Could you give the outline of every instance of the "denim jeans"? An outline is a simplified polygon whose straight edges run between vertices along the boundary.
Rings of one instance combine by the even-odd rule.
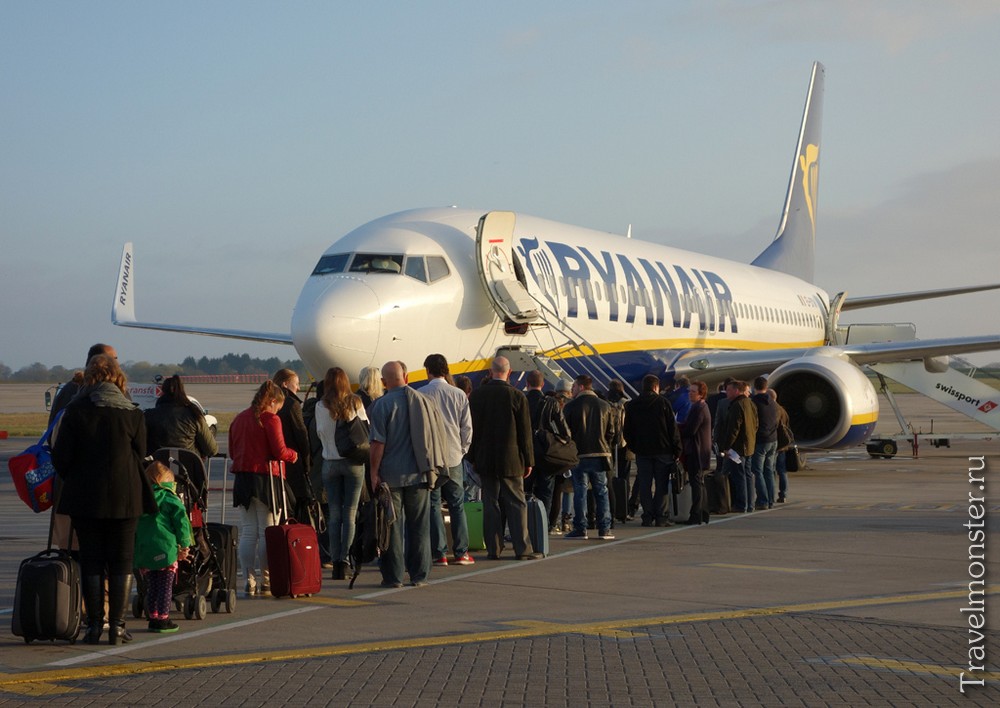
[[[323,484],[326,491],[329,511],[328,532],[330,556],[333,562],[346,562],[355,533],[355,524],[360,497],[364,482],[364,466],[344,459],[324,460],[322,474]]]
[[[783,500],[786,496],[787,486],[786,451],[782,450],[776,454],[775,467],[779,485],[778,490],[778,498]]]
[[[481,488],[478,482],[478,476],[476,476],[472,465],[468,460],[463,460],[462,467],[463,465],[465,496],[465,502],[477,502],[482,500]]]
[[[468,528],[464,508],[465,489],[463,484],[455,481],[455,479],[463,480],[462,467],[460,465],[449,470],[448,480],[430,492],[430,539],[432,558],[436,559],[446,557],[448,549],[444,523],[441,512],[442,498],[448,504],[454,555],[457,559],[468,552],[469,541]]]
[[[550,513],[555,489],[556,476],[554,475],[533,471],[531,475],[524,481],[526,494],[542,501],[547,515]]]
[[[757,442],[752,459],[752,468],[756,489],[758,506],[771,506],[774,502],[774,487],[775,461],[777,449],[777,441],[772,442]]]
[[[732,500],[732,510],[736,512],[745,512],[753,509],[754,501],[754,490],[753,475],[751,465],[751,456],[742,457],[742,463],[737,463],[726,457],[724,463],[723,474],[729,478]]]
[[[572,469],[574,492],[574,517],[573,521],[574,531],[580,531],[585,532],[587,528],[587,487],[589,482],[594,494],[596,522],[599,532],[606,532],[610,530],[611,520],[607,483],[606,460],[602,458],[581,458],[577,467]]]
[[[639,498],[642,509],[642,522],[647,524],[668,519],[667,499],[668,487],[671,473],[675,464],[673,455],[656,455],[642,456],[636,455],[636,462],[637,473],[636,484],[639,490]]]
[[[390,545],[386,552],[382,553],[380,568],[384,583],[402,583],[404,570],[409,573],[411,583],[426,581],[431,565],[429,523],[430,494],[426,486],[410,486],[408,487],[394,487],[390,490],[397,521],[392,524]],[[404,526],[406,536],[404,553]]]

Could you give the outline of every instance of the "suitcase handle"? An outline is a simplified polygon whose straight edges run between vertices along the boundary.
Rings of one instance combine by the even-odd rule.
[[[288,523],[287,500],[284,481],[285,475],[284,462],[279,460],[273,460],[268,462],[268,468],[267,472],[269,479],[271,494],[271,512],[275,517],[276,525]],[[277,496],[275,488],[275,480],[276,476],[279,481],[278,483],[281,489],[282,503],[280,513],[277,507]],[[278,475],[272,474],[273,466],[278,465]]]

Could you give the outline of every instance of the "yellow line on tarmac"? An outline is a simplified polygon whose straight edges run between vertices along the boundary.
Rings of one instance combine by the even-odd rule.
[[[842,664],[867,668],[882,669],[898,672],[918,673],[944,676],[957,677],[960,672],[969,670],[967,666],[946,666],[913,661],[902,661],[891,659],[881,659],[873,657],[850,657],[829,662],[833,664]],[[982,678],[988,681],[995,681],[1000,680],[1000,672],[975,672],[974,677],[977,681]]]
[[[822,572],[817,569],[809,569],[765,566],[721,563],[705,563],[702,567],[709,567],[733,569],[743,570],[776,572],[789,573],[807,573]]]
[[[41,690],[51,695],[54,682],[94,680],[162,672],[239,666],[272,662],[283,662],[421,648],[439,647],[567,634],[593,634],[617,636],[634,628],[813,612],[870,606],[913,603],[968,597],[965,589],[933,592],[859,598],[768,607],[576,623],[560,623],[525,621],[517,622],[515,628],[490,631],[404,639],[390,639],[363,643],[178,659],[18,673],[0,676],[0,690],[25,695],[41,695]],[[990,587],[987,594],[1000,594],[1000,587]]]

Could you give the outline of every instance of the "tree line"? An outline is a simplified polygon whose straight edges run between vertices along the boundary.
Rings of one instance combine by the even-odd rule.
[[[279,369],[288,368],[296,371],[304,381],[310,378],[301,360],[282,360],[277,357],[263,359],[251,357],[247,354],[230,353],[217,358],[187,356],[180,364],[151,363],[144,361],[122,363],[122,368],[130,381],[152,381],[156,375],[166,376],[180,374],[184,376],[246,374],[264,374],[269,376]],[[0,361],[0,382],[17,383],[61,383],[71,380],[76,369],[69,369],[58,365],[49,367],[37,362],[14,371]]]

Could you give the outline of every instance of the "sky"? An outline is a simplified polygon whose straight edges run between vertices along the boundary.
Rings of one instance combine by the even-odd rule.
[[[425,205],[505,209],[616,233],[632,228],[633,237],[744,261],[751,261],[773,238],[782,208],[812,61],[826,65],[817,232],[817,284],[832,294],[872,295],[1000,281],[996,212],[1000,187],[999,4],[992,0],[699,0],[664,3],[568,1],[483,3],[173,2],[5,0],[0,8],[0,363],[15,370],[33,363],[79,367],[93,342],[112,342],[123,360],[165,363],[232,352],[296,359],[291,347],[113,327],[109,314],[123,242],[134,241],[136,311],[140,320],[285,332],[301,286],[326,247],[355,227],[386,214]],[[851,312],[841,322],[915,322],[920,338],[1000,333],[1000,292]],[[977,364],[1000,360],[1000,352],[970,356]]]

